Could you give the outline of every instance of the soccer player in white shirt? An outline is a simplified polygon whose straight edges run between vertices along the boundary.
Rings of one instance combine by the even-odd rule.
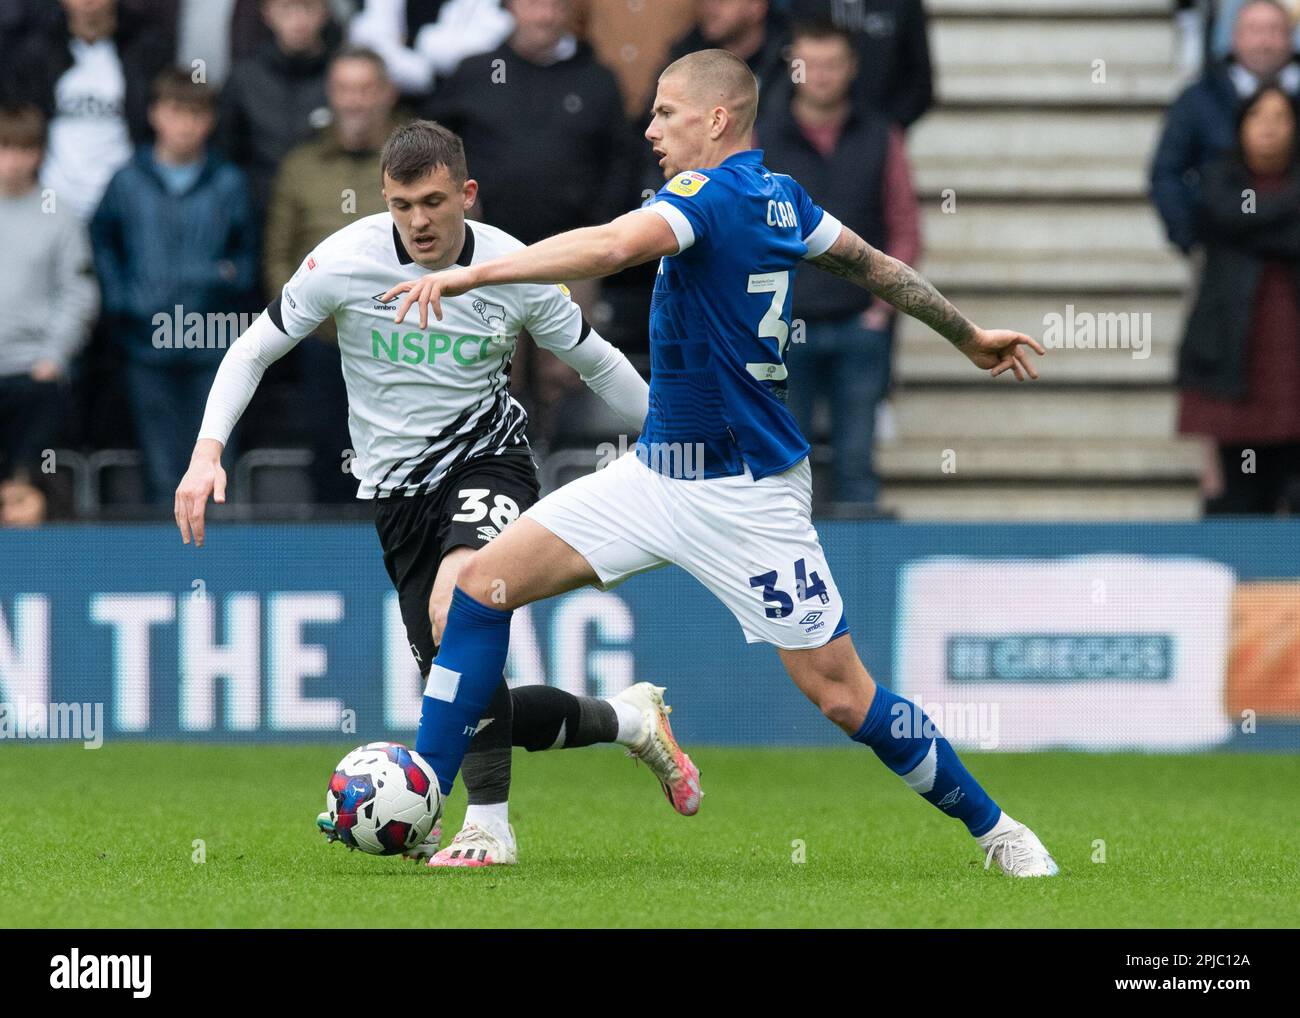
[[[591,328],[563,285],[484,286],[443,304],[443,319],[430,330],[394,324],[396,305],[382,299],[395,280],[491,259],[524,246],[498,228],[464,219],[478,192],[469,176],[462,143],[454,133],[431,121],[415,121],[394,130],[380,158],[387,212],[360,219],[317,244],[272,304],[228,350],[213,385],[189,468],[175,494],[175,517],[184,542],[204,543],[206,499],[225,502],[226,477],[219,457],[267,367],[332,316],[337,326],[360,497],[376,503],[376,526],[414,655],[427,679],[460,566],[539,498],[536,472],[524,431],[527,415],[507,390],[509,364],[521,329],[575,369],[635,433],[640,431],[648,406],[648,386],[623,355]],[[463,767],[470,802],[464,827],[448,847],[439,851],[440,830],[413,854],[431,856],[430,865],[471,866],[514,863],[518,855],[507,813],[511,744],[535,750],[617,741],[650,766],[675,810],[689,816],[699,808],[698,772],[673,738],[660,688],[641,682],[608,701],[578,696],[550,687],[524,687],[511,693],[503,678],[474,733]],[[326,814],[317,820],[328,837],[334,834]],[[439,776],[448,793],[454,774]]]

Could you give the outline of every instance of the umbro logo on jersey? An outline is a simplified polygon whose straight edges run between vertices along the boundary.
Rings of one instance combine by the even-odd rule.
[[[386,304],[382,301],[386,291],[375,295],[371,299],[374,303],[374,310],[385,311],[394,311],[397,307],[397,303]]]
[[[484,541],[490,541],[498,535],[498,531],[496,527],[489,525],[484,525],[477,528],[478,537]]]
[[[486,324],[495,329],[502,330],[505,324],[505,308],[501,305],[487,301],[482,298],[477,298],[472,301],[472,308],[483,320]]]

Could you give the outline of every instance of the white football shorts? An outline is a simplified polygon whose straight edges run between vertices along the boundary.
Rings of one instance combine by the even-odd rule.
[[[565,485],[540,500],[523,514],[566,541],[590,563],[606,590],[634,575],[672,563],[684,568],[720,599],[739,621],[748,643],[766,642],[784,649],[816,648],[847,631],[842,601],[811,520],[811,468],[806,458],[784,473],[755,480],[747,468],[743,475],[710,479],[680,479],[658,473],[644,464],[633,449],[606,467]]]

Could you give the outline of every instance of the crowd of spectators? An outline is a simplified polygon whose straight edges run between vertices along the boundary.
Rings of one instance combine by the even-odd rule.
[[[144,500],[169,505],[224,344],[188,343],[187,320],[257,313],[319,240],[357,218],[384,210],[375,156],[393,125],[413,116],[433,117],[462,134],[482,198],[472,213],[529,242],[561,230],[602,221],[638,204],[662,182],[643,138],[657,76],[670,60],[697,48],[722,46],[748,62],[762,86],[755,142],[773,169],[791,173],[872,244],[910,263],[921,257],[920,216],[907,159],[907,131],[934,102],[926,17],[918,0],[39,0],[8,0],[0,6],[0,340],[0,523],[68,513],[73,499],[58,482],[57,450],[139,449]],[[1179,365],[1184,430],[1216,441],[1226,477],[1243,448],[1260,446],[1267,470],[1225,480],[1217,507],[1266,509],[1282,498],[1300,451],[1300,359],[1295,356],[1299,251],[1286,245],[1296,205],[1295,100],[1300,84],[1292,32],[1300,0],[1185,0],[1179,22],[1198,31],[1198,75],[1171,107],[1151,171],[1152,196],[1173,244],[1191,258],[1199,282]],[[880,493],[872,462],[874,420],[889,387],[895,321],[891,309],[841,281],[804,272],[794,289],[798,335],[788,348],[792,407],[808,434],[831,453],[826,497],[870,509]],[[311,495],[318,504],[351,501],[346,398],[330,323],[270,370],[229,452],[282,446],[310,450]],[[535,446],[561,448],[572,430],[575,379],[557,360],[521,341],[511,385],[530,411]],[[643,356],[652,265],[573,291],[591,320],[633,357]],[[1241,186],[1258,192],[1260,214],[1247,224],[1224,209]],[[1244,291],[1254,313],[1226,309]]]
[[[189,322],[257,313],[319,240],[358,217],[384,211],[376,155],[392,126],[413,115],[434,118],[462,134],[482,199],[471,212],[529,243],[559,231],[606,220],[642,202],[662,181],[643,138],[657,75],[671,59],[698,48],[721,46],[747,60],[762,84],[762,117],[755,144],[770,147],[769,166],[797,174],[869,240],[911,261],[919,253],[918,214],[905,156],[904,132],[931,104],[932,87],[922,0],[178,0],[10,0],[0,10],[0,252],[5,265],[0,353],[0,510],[12,521],[60,514],[57,450],[137,449],[145,500],[165,506],[183,470],[224,343],[190,341]],[[812,398],[831,401],[838,499],[872,504],[871,421],[888,384],[890,316],[860,291],[828,279],[799,289],[809,327],[801,418],[811,423]],[[347,462],[346,396],[330,323],[270,371],[227,455],[268,447],[309,448],[314,500],[342,504],[356,495]],[[522,342],[511,383],[531,412],[534,445],[561,447],[574,415],[555,410],[575,393],[574,379],[558,361]],[[634,356],[643,355],[652,266],[574,290],[591,319]],[[791,74],[792,58],[805,62],[807,74]]]

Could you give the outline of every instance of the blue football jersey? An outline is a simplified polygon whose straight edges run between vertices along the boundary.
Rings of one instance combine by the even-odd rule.
[[[678,237],[679,252],[660,261],[650,309],[651,372],[649,410],[636,454],[649,466],[674,476],[721,477],[743,474],[747,464],[755,479],[785,471],[805,457],[810,448],[785,402],[787,371],[783,356],[790,337],[793,275],[802,260],[825,253],[840,235],[840,222],[816,205],[796,180],[765,168],[761,149],[729,156],[719,167],[675,174],[645,208],[663,216]]]

